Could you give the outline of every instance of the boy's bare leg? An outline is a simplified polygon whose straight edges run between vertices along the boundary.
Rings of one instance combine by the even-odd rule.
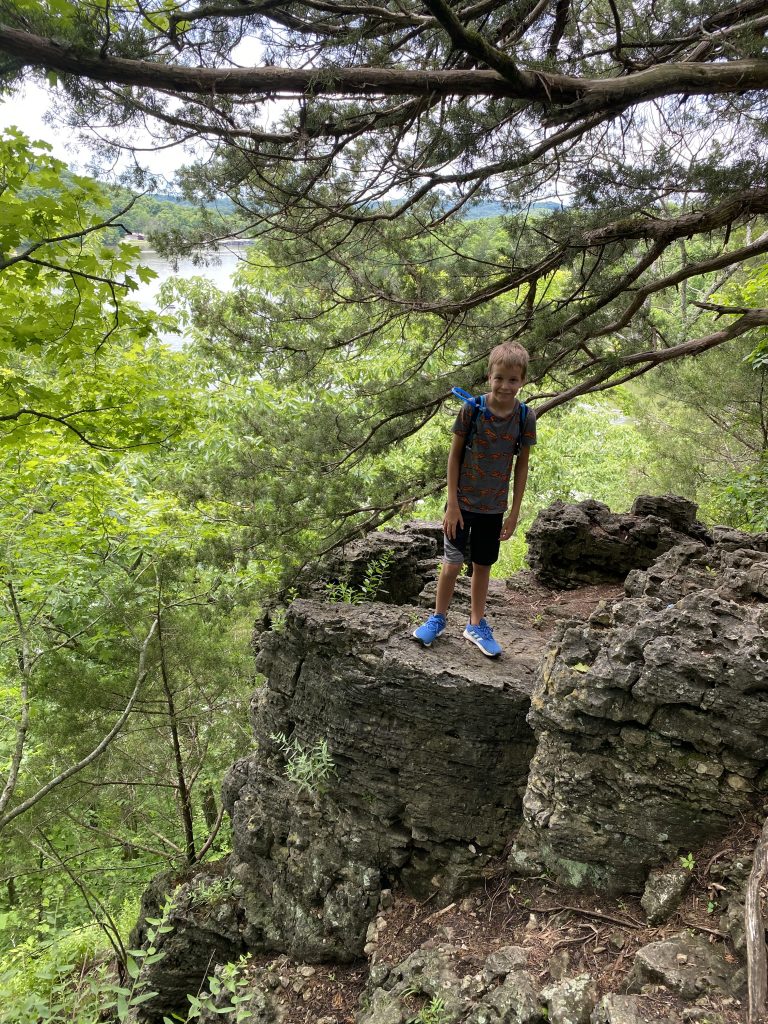
[[[462,568],[462,563],[457,563],[443,562],[441,568],[437,584],[435,612],[446,617],[451,602],[457,580]]]
[[[470,623],[477,626],[484,617],[491,570],[491,566],[477,564],[473,562],[473,570],[471,580],[471,604]]]

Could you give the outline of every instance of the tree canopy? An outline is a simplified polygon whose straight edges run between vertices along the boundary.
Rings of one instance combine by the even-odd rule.
[[[767,309],[711,304],[717,285],[768,250],[768,232],[733,231],[768,212],[765,170],[768,3],[755,0],[727,5],[666,0],[638,5],[615,0],[578,5],[573,0],[449,3],[238,0],[199,3],[158,0],[80,4],[24,0],[1,4],[0,44],[9,81],[26,69],[45,73],[65,91],[74,124],[98,126],[100,136],[124,148],[134,127],[145,124],[168,141],[208,140],[214,153],[186,174],[188,193],[203,197],[227,192],[249,217],[251,234],[273,233],[283,262],[325,257],[325,273],[317,275],[318,308],[351,300],[382,311],[376,330],[398,330],[415,319],[440,321],[435,344],[455,348],[457,365],[479,359],[500,336],[527,340],[534,353],[541,412],[578,394],[611,386],[677,357],[697,354],[768,324]],[[402,291],[402,275],[415,275],[408,247],[480,199],[496,199],[512,213],[499,245],[481,258],[458,249],[451,259],[460,272]],[[665,335],[653,318],[654,300],[693,281],[700,285],[691,297],[714,316],[695,317],[695,329]],[[389,280],[369,270],[361,256],[385,243],[401,272]],[[532,202],[548,197],[563,205],[547,215],[529,213]],[[260,67],[241,66],[256,54]]]

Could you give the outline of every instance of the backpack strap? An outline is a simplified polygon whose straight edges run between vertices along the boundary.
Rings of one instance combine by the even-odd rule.
[[[517,440],[515,445],[514,452],[515,456],[519,455],[522,445],[525,428],[528,412],[528,408],[526,404],[520,401],[519,426],[519,431]]]
[[[480,405],[476,404],[473,408],[472,414],[469,426],[465,437],[460,459],[460,465],[463,464],[467,450],[472,448],[472,444],[477,430],[477,423],[481,409]]]
[[[460,465],[463,464],[467,450],[472,448],[472,444],[477,430],[477,423],[481,412],[486,418],[490,418],[490,413],[487,407],[485,395],[475,397],[458,387],[454,387],[451,392],[472,408],[472,413],[469,426],[464,438],[464,443],[460,459]]]

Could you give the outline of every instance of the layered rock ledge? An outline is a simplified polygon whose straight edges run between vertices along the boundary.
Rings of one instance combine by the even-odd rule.
[[[626,581],[626,598],[593,615],[586,625],[563,625],[540,667],[529,720],[538,738],[524,802],[525,824],[510,863],[518,870],[545,868],[567,884],[640,891],[650,867],[668,861],[718,835],[768,786],[768,537],[723,532],[712,547],[690,541],[673,548],[645,572],[632,572]]]
[[[696,519],[697,505],[677,495],[639,496],[628,513],[614,514],[606,505],[591,499],[575,505],[557,501],[539,513],[527,534],[529,564],[539,579],[553,586],[565,588],[606,581],[623,581],[631,570],[647,568],[661,555],[679,543],[693,539],[705,544],[712,543],[711,533]]]
[[[468,649],[458,630],[427,651],[409,637],[421,612],[379,605],[337,606],[297,600],[289,611],[285,631],[271,635],[264,643],[257,665],[270,681],[253,698],[252,721],[259,752],[235,764],[224,785],[224,799],[233,824],[232,872],[244,889],[244,940],[251,949],[280,949],[305,959],[350,958],[362,953],[368,922],[375,912],[381,887],[397,879],[409,892],[424,897],[438,892],[445,901],[479,881],[489,858],[500,853],[520,821],[521,802],[535,741],[526,721],[535,669],[541,653],[542,638],[533,630],[517,630],[505,660],[491,661]],[[325,740],[334,765],[325,791],[303,792],[286,775],[286,757],[277,735],[307,754]]]

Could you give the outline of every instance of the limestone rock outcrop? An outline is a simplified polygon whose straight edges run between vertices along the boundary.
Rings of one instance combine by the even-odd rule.
[[[438,891],[446,901],[478,881],[490,857],[499,854],[520,820],[521,799],[535,742],[526,720],[535,668],[541,652],[541,637],[533,630],[509,638],[510,656],[502,662],[468,656],[459,632],[441,639],[439,651],[423,649],[410,637],[418,611],[377,605],[335,606],[300,599],[289,610],[285,631],[265,640],[257,665],[270,682],[255,694],[251,718],[259,752],[235,764],[224,785],[224,801],[232,820],[234,850],[230,867],[244,891],[244,940],[250,949],[280,949],[304,959],[349,959],[362,953],[367,925],[375,912],[382,886],[397,878],[409,892],[425,897]],[[294,758],[310,758],[324,740],[334,767],[323,785],[302,789],[286,775],[286,741],[293,746]]]
[[[158,997],[141,1008],[147,1020],[178,1010],[213,966],[246,952],[283,953],[308,962],[353,960],[377,946],[370,931],[385,890],[394,885],[438,908],[479,883],[517,832],[511,867],[537,875],[544,869],[566,883],[641,892],[650,868],[671,862],[721,832],[768,787],[768,535],[748,536],[732,530],[701,531],[688,504],[669,498],[637,501],[633,553],[679,541],[644,571],[631,571],[621,597],[618,587],[592,587],[561,600],[523,573],[511,587],[494,580],[488,603],[504,657],[490,660],[461,639],[470,581],[460,579],[447,633],[428,650],[410,638],[425,610],[408,604],[338,604],[302,599],[292,603],[282,627],[260,637],[258,667],[267,680],[253,695],[251,718],[257,749],[232,767],[224,783],[224,802],[232,822],[233,852],[227,863],[199,866],[185,877],[159,878],[145,898],[145,916],[159,918],[166,895],[174,893],[167,917],[174,930],[161,938],[164,957],[149,966],[146,981]],[[358,587],[371,560],[392,549],[396,579],[387,599],[429,601],[439,542],[433,526],[361,543],[348,582]],[[479,1024],[524,1017],[533,1004],[514,965],[468,1022]],[[596,542],[591,557],[621,564],[623,539],[594,503],[586,503]],[[595,1008],[592,1021],[627,1021],[628,1003]],[[267,998],[253,1012],[267,1020],[273,1011]],[[136,947],[148,934],[144,923],[131,943]],[[734,895],[726,911],[735,919],[739,902]],[[578,1012],[587,1019],[592,991]],[[550,640],[551,622],[567,615]]]
[[[364,586],[369,567],[385,555],[388,565],[381,586],[376,595],[376,601],[396,605],[414,602],[426,583],[436,575],[439,560],[443,550],[442,523],[422,521],[411,521],[397,528],[375,531],[332,552],[313,572],[313,577],[319,577],[319,581],[299,588],[301,596],[324,598],[323,587],[329,582],[343,582],[357,592]]]
[[[247,951],[240,929],[242,915],[238,900],[226,875],[226,864],[221,861],[212,866],[202,865],[183,874],[164,872],[155,877],[143,894],[139,920],[130,937],[131,949],[151,945],[161,950],[161,955],[142,966],[141,987],[156,994],[142,1005],[141,1018],[159,1022],[187,1006],[187,994],[197,992],[202,981],[215,965],[235,961]]]
[[[537,515],[527,535],[529,564],[541,580],[554,586],[566,588],[590,583],[623,581],[630,570],[648,568],[655,559],[680,542],[691,539],[710,544],[711,536],[704,526],[696,520],[697,505],[673,494],[658,497],[641,496],[636,499],[629,514],[615,514],[605,505],[592,499],[573,505],[557,501]]]
[[[593,615],[587,625],[563,625],[540,667],[529,720],[538,740],[524,801],[525,824],[511,859],[512,868],[530,870],[532,861],[542,864],[563,882],[641,892],[648,870],[725,832],[731,820],[768,786],[768,537],[730,533],[726,542],[708,546],[689,540],[658,559],[647,572],[632,572],[626,582],[626,598]]]
[[[627,984],[629,992],[639,992],[647,985],[660,985],[686,999],[694,999],[701,995],[713,992],[724,993],[741,993],[745,980],[743,971],[734,971],[725,959],[721,948],[714,946],[702,935],[683,933],[669,939],[652,943],[638,951]]]

